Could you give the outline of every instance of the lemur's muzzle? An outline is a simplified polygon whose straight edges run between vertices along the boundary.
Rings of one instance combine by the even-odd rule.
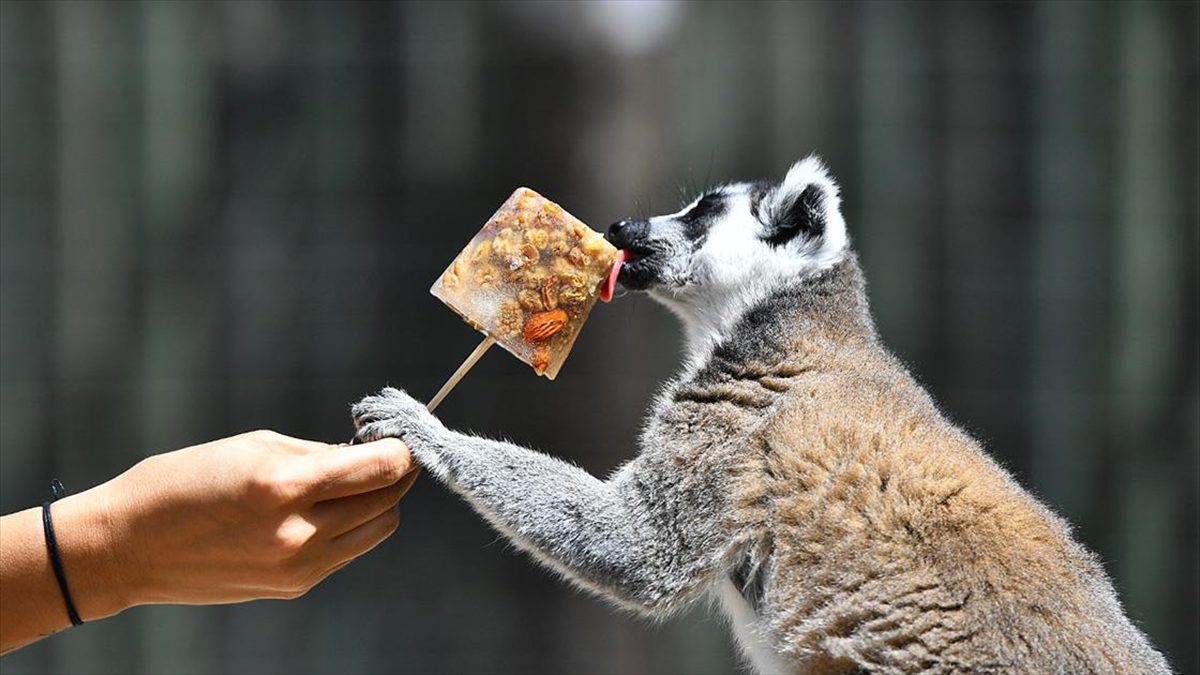
[[[608,241],[618,248],[631,250],[639,244],[644,244],[649,232],[649,221],[632,219],[615,222],[609,228],[607,234]]]
[[[650,236],[650,221],[642,219],[627,219],[611,224],[606,236],[609,242],[626,253],[626,259],[618,277],[618,282],[629,289],[640,290],[647,288],[657,277],[657,266],[652,259],[657,250]]]

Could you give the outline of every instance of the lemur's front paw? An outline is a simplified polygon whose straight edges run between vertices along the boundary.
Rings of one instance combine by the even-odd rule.
[[[356,431],[355,442],[367,442],[386,437],[397,437],[409,443],[431,440],[438,430],[443,428],[439,420],[430,413],[423,404],[401,390],[387,387],[378,394],[365,397],[351,408]]]

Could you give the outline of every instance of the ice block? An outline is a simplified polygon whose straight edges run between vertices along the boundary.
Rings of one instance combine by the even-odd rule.
[[[529,188],[517,188],[433,284],[430,292],[464,318],[467,322],[533,368],[536,373],[553,380],[559,372],[618,258],[618,251],[601,236],[553,202]],[[486,339],[478,353],[491,344]]]

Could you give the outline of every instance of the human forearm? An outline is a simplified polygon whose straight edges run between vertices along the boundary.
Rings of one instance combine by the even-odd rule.
[[[391,534],[399,523],[398,502],[418,475],[405,447],[397,441],[345,448],[291,438],[272,432],[255,432],[147,458],[105,484],[52,503],[53,524],[71,595],[83,621],[93,621],[142,603],[207,604],[296,597]],[[70,625],[46,547],[40,507],[0,517],[0,650],[7,652]]]
[[[46,544],[40,507],[35,507],[0,518],[0,653],[5,653],[69,626],[70,622],[63,597],[55,578]],[[82,493],[54,502],[51,510],[55,531],[69,586],[77,610],[84,621],[95,620],[116,614],[127,607],[125,582],[115,571],[120,567],[113,558],[124,549],[112,541],[114,536],[107,504],[106,486],[102,485]]]

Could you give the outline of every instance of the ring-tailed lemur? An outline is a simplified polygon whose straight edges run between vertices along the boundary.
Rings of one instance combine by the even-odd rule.
[[[815,156],[794,164],[780,183],[737,184],[711,190],[675,214],[615,223],[607,236],[630,256],[618,279],[627,289],[644,290],[683,318],[691,358],[654,404],[637,456],[605,480],[537,451],[448,430],[415,399],[391,388],[352,407],[359,440],[400,436],[420,461],[512,541],[570,581],[647,616],[667,617],[703,595],[720,597],[746,656],[758,671],[811,673],[880,672],[1164,673],[1169,665],[1124,614],[1117,596],[1096,557],[1070,538],[1069,525],[1017,485],[973,440],[944,417],[930,397],[880,342],[869,313],[862,272],[849,246],[835,183]]]

